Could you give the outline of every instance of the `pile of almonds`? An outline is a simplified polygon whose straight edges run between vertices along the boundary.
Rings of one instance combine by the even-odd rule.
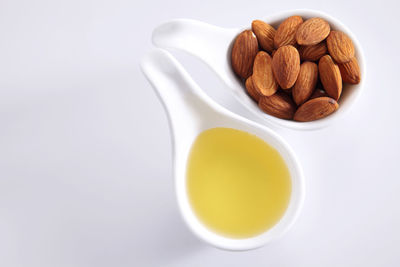
[[[338,101],[341,95],[343,83],[356,84],[360,83],[360,69],[355,54],[355,50],[351,40],[344,32],[331,30],[329,23],[322,18],[314,17],[305,21],[299,16],[291,16],[282,22],[276,31],[271,25],[259,20],[252,21],[252,29],[241,32],[236,38],[232,47],[231,62],[234,72],[245,81],[245,86],[248,93],[258,104],[263,111],[278,118],[305,122],[320,119],[333,113],[338,107]]]

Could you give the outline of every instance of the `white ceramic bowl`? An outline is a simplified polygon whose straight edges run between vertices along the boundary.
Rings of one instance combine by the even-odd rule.
[[[305,194],[303,173],[294,153],[288,144],[279,136],[271,130],[233,113],[218,105],[202,91],[183,68],[168,52],[159,49],[146,54],[141,63],[142,70],[152,85],[164,106],[168,115],[172,138],[173,152],[173,169],[177,201],[182,217],[188,226],[196,236],[210,244],[219,248],[230,250],[246,250],[256,248],[277,239],[290,229],[300,212]],[[203,224],[196,215],[189,200],[187,189],[187,162],[192,145],[199,134],[207,129],[221,127],[237,129],[256,135],[277,150],[284,160],[289,170],[291,178],[291,194],[289,204],[282,218],[269,230],[259,235],[249,238],[238,239],[226,237],[213,231]]]
[[[305,20],[312,17],[320,17],[329,22],[332,30],[339,30],[345,32],[352,40],[354,44],[356,52],[355,56],[359,62],[361,73],[361,82],[356,85],[344,84],[341,98],[338,100],[340,107],[336,112],[322,119],[309,122],[299,122],[280,119],[267,114],[260,110],[256,103],[254,103],[246,93],[243,82],[234,74],[230,65],[231,51],[232,44],[238,33],[251,27],[251,20],[260,18],[251,18],[248,24],[241,28],[229,29],[218,27],[198,21],[183,19],[174,20],[161,25],[154,30],[153,35],[153,42],[157,47],[164,48],[171,48],[185,51],[197,57],[205,62],[227,85],[242,105],[243,105],[257,117],[262,119],[266,126],[275,125],[298,130],[307,130],[318,129],[331,124],[342,116],[353,106],[363,89],[364,82],[366,75],[365,61],[362,49],[355,35],[342,23],[333,17],[325,13],[318,11],[306,9],[279,12],[262,19],[276,28],[286,18],[293,15],[300,15]]]

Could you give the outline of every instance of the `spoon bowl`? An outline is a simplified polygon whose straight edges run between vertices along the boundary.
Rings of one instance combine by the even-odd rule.
[[[142,71],[152,85],[166,111],[171,131],[173,151],[173,170],[178,206],[185,222],[195,235],[210,244],[219,248],[230,250],[246,250],[259,247],[279,237],[290,228],[298,216],[304,199],[304,181],[302,171],[293,151],[283,139],[269,129],[246,119],[231,112],[217,104],[203,92],[178,62],[167,52],[159,48],[145,55],[141,62]],[[276,149],[285,161],[290,173],[292,187],[289,205],[285,213],[278,223],[266,232],[254,237],[242,239],[229,238],[214,232],[205,226],[196,216],[189,202],[187,191],[186,179],[187,163],[191,147],[198,135],[205,130],[217,127],[232,128],[250,133],[257,136]]]
[[[244,87],[244,83],[236,76],[232,70],[230,63],[232,44],[238,34],[245,29],[250,28],[251,23],[241,28],[223,28],[215,26],[199,21],[184,19],[178,19],[170,21],[161,25],[154,30],[152,38],[154,45],[160,48],[169,49],[176,49],[184,51],[200,59],[208,65],[227,86],[239,102],[252,113],[255,117],[260,119],[267,126],[275,125],[298,130],[309,130],[318,129],[329,125],[338,119],[350,109],[356,101],[361,93],[366,75],[366,71],[365,62],[362,49],[357,39],[351,31],[344,25],[336,19],[325,13],[319,11],[304,9],[281,12],[267,17],[263,20],[277,28],[282,21],[290,16],[297,15],[302,16],[304,20],[314,17],[320,17],[326,20],[330,25],[332,30],[339,30],[345,32],[352,40],[354,44],[356,52],[355,56],[359,62],[362,78],[360,83],[356,85],[344,84],[341,98],[339,100],[339,109],[334,113],[322,119],[309,122],[299,122],[281,119],[275,117],[267,114],[260,110],[258,106],[247,94]]]

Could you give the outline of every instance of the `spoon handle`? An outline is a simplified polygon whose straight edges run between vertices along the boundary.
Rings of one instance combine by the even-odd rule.
[[[146,77],[152,85],[156,93],[163,105],[167,113],[170,124],[175,138],[179,138],[175,135],[187,136],[189,131],[195,131],[200,128],[205,119],[212,117],[216,117],[220,108],[215,102],[204,93],[183,67],[171,54],[164,50],[160,49],[154,49],[143,57],[141,63],[141,68]]]
[[[228,29],[219,27],[199,21],[186,19],[176,19],[163,24],[159,26],[153,31],[152,38],[153,44],[157,47],[167,49],[179,49],[197,57],[207,64],[230,88],[237,86],[237,80],[230,66],[230,50],[231,44],[240,29]]]

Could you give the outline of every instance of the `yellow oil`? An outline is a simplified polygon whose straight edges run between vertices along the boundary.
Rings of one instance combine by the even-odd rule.
[[[200,134],[192,145],[187,167],[187,189],[189,200],[196,215],[208,228],[222,235],[233,238],[249,238],[265,232],[276,224],[283,215],[288,206],[291,192],[291,182],[289,170],[278,151],[258,137],[243,131],[229,128],[213,128],[205,131]]]

